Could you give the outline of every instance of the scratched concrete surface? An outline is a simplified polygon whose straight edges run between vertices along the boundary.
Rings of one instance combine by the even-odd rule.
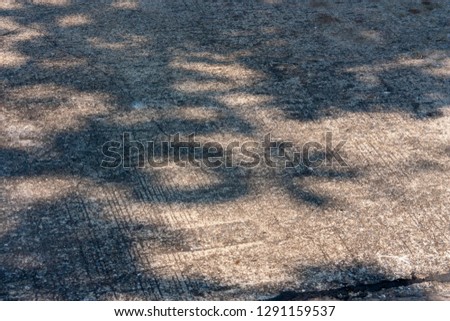
[[[4,1],[0,5],[1,206],[0,211],[0,300],[207,300],[272,299],[433,300],[450,299],[450,163],[450,3],[446,1],[322,1],[266,0],[82,1],[45,0],[24,2]],[[334,145],[346,141],[340,151],[347,165],[298,166],[294,169],[242,168],[179,167],[172,159],[168,167],[101,168],[103,143],[120,139],[126,131],[136,140],[164,140],[169,135],[195,133],[199,142],[261,141],[268,132],[277,141],[302,146],[307,142],[325,143],[326,133],[331,133]],[[328,156],[317,151],[312,157],[319,162]]]

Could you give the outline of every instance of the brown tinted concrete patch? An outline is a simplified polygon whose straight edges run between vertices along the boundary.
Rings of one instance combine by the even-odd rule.
[[[52,0],[25,4],[0,5],[0,118],[2,122],[0,145],[0,300],[98,300],[233,299],[444,300],[449,299],[450,243],[449,159],[450,155],[449,8],[448,2],[374,1],[351,2],[319,1],[168,1],[150,0],[89,2]],[[200,143],[217,142],[225,148],[229,143],[259,142],[270,132],[273,142],[291,142],[299,152],[305,146],[330,145],[331,150],[313,149],[308,162],[292,168],[269,168],[266,163],[252,168],[185,166],[172,155],[165,167],[153,167],[148,163],[147,142],[155,142],[155,160],[164,160],[164,150],[159,143],[179,133],[184,137],[194,133]],[[286,155],[272,154],[274,161],[299,160],[289,149]],[[337,145],[345,163],[329,162]],[[108,153],[105,143],[120,145]],[[236,155],[235,161],[249,161],[244,155]],[[195,161],[206,161],[199,154]]]

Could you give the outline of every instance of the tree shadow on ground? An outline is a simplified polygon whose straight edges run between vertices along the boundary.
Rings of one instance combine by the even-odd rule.
[[[178,3],[164,4],[165,9],[118,8],[106,2],[58,6],[27,4],[18,9],[2,10],[0,16],[11,24],[0,37],[3,44],[23,61],[2,64],[0,68],[2,85],[0,96],[8,121],[24,127],[35,124],[46,142],[43,147],[22,148],[11,146],[1,149],[3,178],[61,175],[91,180],[98,183],[113,183],[131,189],[131,200],[170,203],[217,203],[239,199],[252,191],[247,174],[243,175],[233,170],[214,169],[220,183],[198,188],[188,188],[160,198],[141,195],[139,184],[152,185],[158,175],[135,169],[100,170],[102,144],[129,130],[139,137],[136,127],[143,129],[144,136],[160,137],[177,132],[196,133],[206,136],[226,134],[250,137],[262,130],[246,112],[232,106],[225,98],[242,95],[271,98],[260,107],[268,111],[281,111],[284,120],[307,122],[333,117],[345,117],[345,113],[397,113],[411,116],[417,121],[441,116],[448,103],[450,84],[442,69],[448,59],[448,45],[434,29],[423,26],[437,26],[444,17],[430,10],[432,21],[427,23],[427,15],[415,16],[420,23],[411,19],[407,12],[392,26],[382,26],[374,13],[382,9],[376,3],[364,13],[333,14],[333,7],[300,9],[296,1],[286,1],[276,6],[258,1],[238,2],[208,2],[199,7],[195,0],[190,6]],[[103,217],[102,209],[78,196],[71,195],[49,203],[37,203],[13,214],[21,218],[18,227],[0,239],[2,247],[2,299],[54,298],[59,299],[85,299],[93,290],[95,299],[110,292],[118,295],[139,290],[143,298],[184,297],[169,285],[166,293],[158,292],[165,281],[154,271],[141,271],[130,245],[134,240],[120,232],[117,226],[125,223]],[[328,196],[306,190],[294,180],[312,175],[340,179],[353,179],[362,174],[344,169],[311,171],[302,169],[272,180],[298,201],[321,207],[329,202]],[[114,116],[130,114],[141,108],[155,113],[153,119],[121,123],[113,122]],[[224,288],[200,277],[187,285],[191,294]],[[182,111],[201,107],[220,114],[207,120],[182,116]],[[154,240],[156,247],[168,250],[182,246],[183,239]],[[107,107],[98,111],[95,104],[84,109],[77,107],[78,102],[100,97]],[[151,223],[147,226],[127,226],[133,231],[165,228]],[[381,279],[385,276],[368,271],[367,279]],[[85,210],[90,206],[97,221],[91,222]],[[420,31],[429,42],[416,42],[416,33]],[[439,55],[439,65],[432,65],[426,58]],[[71,212],[86,216],[71,217],[67,204],[76,208]],[[337,34],[332,31],[339,26],[349,33]],[[230,74],[221,72],[228,67],[232,70]]]
[[[190,251],[190,245],[179,231],[172,231],[164,225],[131,223],[126,217],[118,220],[103,210],[101,203],[93,203],[76,194],[70,194],[54,201],[50,200],[34,204],[14,215],[21,218],[11,230],[0,238],[0,300],[96,300],[109,299],[174,300],[187,299],[196,300],[209,297],[224,291],[241,291],[244,295],[269,300],[407,300],[427,300],[428,294],[422,283],[437,281],[449,283],[449,275],[437,275],[425,278],[410,277],[399,278],[385,272],[383,268],[376,265],[368,266],[364,264],[309,267],[298,267],[298,280],[292,290],[282,292],[270,297],[275,291],[257,287],[241,289],[237,284],[225,285],[207,278],[182,275],[166,276],[164,266],[149,269],[152,259],[157,255],[177,252]],[[146,245],[146,255],[140,255],[137,249],[143,241]]]
[[[89,300],[138,298],[147,300],[180,299],[200,299],[207,294],[216,291],[222,291],[228,288],[210,280],[179,275],[169,276],[165,275],[163,267],[148,270],[148,265],[154,255],[174,252],[189,251],[189,245],[184,241],[182,233],[172,231],[163,225],[150,224],[133,224],[125,218],[121,219],[110,217],[109,213],[103,212],[101,204],[89,202],[79,195],[72,194],[53,201],[43,201],[32,205],[18,213],[8,214],[20,218],[15,227],[0,237],[0,300]],[[135,250],[144,241],[149,252],[142,258]]]
[[[391,12],[380,4],[373,4],[357,15],[347,10],[352,7],[344,4],[329,4],[321,9],[288,1],[276,6],[259,1],[223,3],[219,1],[204,3],[200,7],[196,0],[184,4],[176,2],[148,11],[145,5],[132,9],[116,8],[107,3],[62,6],[26,5],[21,9],[1,11],[1,15],[18,24],[17,30],[3,37],[13,36],[23,28],[31,28],[43,34],[17,41],[12,47],[28,61],[19,67],[3,67],[2,72],[7,91],[37,85],[50,84],[73,88],[79,92],[108,93],[119,110],[130,110],[133,101],[150,102],[155,107],[169,104],[175,106],[215,106],[232,112],[217,99],[221,94],[251,93],[270,96],[272,100],[271,108],[281,108],[289,118],[305,121],[329,117],[340,111],[361,112],[404,112],[419,118],[436,117],[443,114],[438,110],[448,104],[448,78],[440,72],[448,59],[449,45],[433,27],[444,17],[438,13],[446,8],[441,7],[422,15],[415,15],[412,21],[407,13]],[[252,74],[251,79],[237,75],[218,74],[211,68],[231,66],[236,63],[261,75]],[[30,117],[42,111],[28,108],[33,103],[51,108],[52,103],[31,97],[27,100],[15,101],[15,109],[21,109]],[[191,66],[173,64],[175,55],[183,55]],[[439,54],[438,65],[431,65],[428,57]],[[401,15],[394,27],[387,22],[396,14]],[[386,18],[370,16],[375,12],[385,9]],[[428,41],[417,43],[416,39],[418,32]],[[196,82],[199,87],[188,89],[189,81]],[[337,34],[333,29],[346,30],[348,34]],[[109,28],[110,21],[123,21]],[[174,86],[179,81],[186,81],[185,86]],[[67,64],[58,70],[57,61]],[[432,15],[433,21],[424,25],[418,22],[426,22]],[[9,100],[12,96],[4,93],[3,100]],[[151,65],[153,70],[147,72],[143,67]],[[223,57],[235,57],[234,60],[223,61]],[[208,81],[215,81],[215,85],[208,88]],[[295,19],[295,10],[300,10],[301,14]],[[218,53],[215,55],[200,55],[206,52]],[[320,19],[326,14],[330,15],[330,19]],[[329,14],[335,9],[335,19]],[[368,32],[374,26],[372,38]],[[65,102],[55,102],[61,107]],[[246,126],[237,126],[246,131]]]

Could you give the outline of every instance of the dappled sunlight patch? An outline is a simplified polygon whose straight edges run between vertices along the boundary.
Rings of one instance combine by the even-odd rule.
[[[250,141],[254,141],[255,138],[248,135],[236,132],[226,131],[221,132],[221,131],[214,132],[205,134],[199,133],[195,135],[197,141],[204,143],[209,142],[213,142],[218,143],[225,147],[232,142],[240,142],[241,145],[244,142]]]
[[[269,47],[273,47],[277,48],[282,47],[286,47],[290,44],[289,43],[287,40],[283,39],[270,39],[272,40],[265,41],[265,45]]]
[[[229,91],[239,86],[232,83],[227,82],[215,81],[186,81],[174,85],[173,88],[180,91],[188,93],[210,92],[212,93]]]
[[[101,96],[86,94],[79,94],[70,97],[66,106],[66,108],[60,108],[51,113],[48,113],[43,119],[43,121],[51,126],[54,126],[54,129],[62,130],[82,128],[89,116],[102,115],[110,110],[109,106],[105,102],[105,97]]]
[[[19,52],[16,48],[17,43],[34,39],[34,38],[43,36],[45,33],[41,31],[39,27],[35,26],[32,28],[26,28],[19,24],[9,17],[4,17],[0,22],[0,35],[4,40],[2,49],[0,49],[0,67],[7,68],[17,68],[26,64],[30,58]]]
[[[230,94],[224,95],[219,98],[219,102],[220,101],[230,107],[251,107],[249,106],[257,107],[261,107],[265,104],[272,102],[272,97],[267,95],[256,95],[248,93],[238,93],[236,94]]]
[[[32,99],[30,100],[39,99],[43,99],[47,98],[50,99],[55,98],[61,95],[66,96],[67,88],[49,84],[44,84],[40,85],[33,85],[20,87],[8,90],[8,97],[13,100],[17,100]]]
[[[106,94],[98,93],[94,94],[74,92],[71,91],[70,98],[71,107],[73,107],[75,113],[79,113],[81,116],[85,116],[101,114],[108,111],[109,107],[106,102],[110,97]]]
[[[115,41],[111,42],[99,37],[92,37],[88,38],[88,43],[94,47],[101,49],[116,50],[123,50],[129,48],[138,48],[144,45],[148,45],[151,38],[147,36],[127,35],[122,36],[120,41]],[[133,54],[136,55],[136,52]]]
[[[264,3],[269,4],[282,4],[283,2],[283,0],[264,0]]]
[[[406,67],[426,67],[430,63],[427,59],[423,59],[415,57],[407,57],[399,59],[396,62],[392,63],[386,64],[385,68],[395,68],[399,66]]]
[[[17,52],[4,50],[0,50],[0,67],[5,68],[17,68],[22,66],[22,65],[26,64],[29,59],[29,58]]]
[[[279,133],[283,132],[286,128],[290,121],[285,119],[285,113],[280,109],[267,107],[269,108],[258,108],[258,112],[253,115],[254,122],[258,123],[261,130],[265,130],[274,133]],[[284,126],[279,126],[281,122]],[[298,122],[293,123],[298,125]]]
[[[45,265],[45,260],[42,255],[37,253],[33,253],[29,251],[23,251],[27,254],[20,253],[8,254],[1,254],[0,260],[4,262],[8,262],[7,266],[13,266],[17,270],[35,270],[42,269]]]
[[[56,200],[56,199],[65,197],[77,184],[77,180],[69,177],[45,176],[36,177],[10,178],[8,181],[7,197],[9,202],[19,202],[22,204],[26,204],[44,201]]]
[[[255,95],[248,93],[238,93],[236,94],[229,94],[218,96],[217,100],[229,108],[238,116],[252,125],[258,126],[260,130],[274,129],[275,126],[271,126],[271,124],[276,124],[270,120],[282,119],[283,112],[279,109],[271,109],[267,108],[267,105],[272,102],[273,98],[267,95]]]
[[[223,55],[216,53],[208,52],[204,51],[206,52],[193,52],[188,54],[192,57],[201,58],[203,58],[213,60],[219,62],[233,62],[233,58],[228,55]],[[184,59],[178,59],[173,62],[175,67],[178,64],[180,64],[182,68],[183,64],[189,63]],[[180,53],[181,56],[184,53]]]
[[[14,20],[13,18],[9,17],[2,17],[2,19],[0,21],[0,29],[2,30],[1,34],[7,34],[10,32],[12,32],[22,27],[20,24],[15,21]]]
[[[384,42],[383,36],[382,35],[379,31],[371,30],[364,30],[360,32],[360,35],[365,39],[369,41],[374,42],[380,44]]]
[[[418,53],[414,54],[416,55],[399,57],[392,61],[384,63],[362,65],[349,68],[346,69],[347,72],[355,73],[366,72],[378,73],[395,69],[411,67],[417,68],[421,68],[425,72],[427,72],[426,68],[432,67],[431,69],[442,70],[448,70],[450,64],[450,60],[445,53],[439,52],[435,52],[433,53],[424,53],[422,54]],[[441,68],[433,67],[435,65],[443,66]],[[446,72],[443,73],[447,76]]]
[[[261,77],[264,75],[260,72],[258,72],[242,66],[238,64],[228,64],[224,63],[220,64],[216,63],[190,62],[181,60],[175,60],[169,65],[173,68],[177,68],[202,74],[209,76],[221,78],[225,78],[236,81],[241,80],[253,80],[257,77]]]
[[[3,38],[9,40],[2,45],[10,48],[18,42],[23,41],[28,41],[46,35],[46,31],[38,24],[32,24],[25,26],[15,21],[10,17],[3,17],[0,21],[0,34]]]
[[[208,122],[216,122],[222,120],[226,115],[223,111],[217,108],[197,107],[198,106],[186,107],[173,107],[168,110],[164,109],[153,108],[151,104],[147,104],[141,103],[142,107],[137,109],[131,110],[125,113],[113,114],[108,114],[108,122],[116,126],[133,126],[133,128],[139,127],[147,127],[151,124],[155,128],[161,127],[156,131],[159,131],[166,126],[172,130],[181,131],[188,130],[194,130],[199,126],[207,125]],[[167,132],[167,134],[175,134],[175,132]]]
[[[261,28],[262,32],[266,34],[273,35],[279,34],[284,30],[279,27],[269,26],[262,26]]]
[[[64,6],[69,5],[71,4],[71,0],[34,0],[33,3],[39,5],[57,6]]]
[[[102,49],[119,50],[125,49],[127,45],[127,43],[123,42],[108,42],[103,39],[96,37],[92,38],[89,38],[88,41],[92,46],[98,48]]]
[[[61,17],[56,21],[59,26],[64,28],[81,26],[86,25],[92,23],[92,20],[87,16],[83,14],[72,14],[74,15],[69,15],[62,17]]]
[[[358,73],[357,76],[358,80],[363,83],[369,88],[376,87],[380,85],[381,83],[379,76],[372,73]]]
[[[36,38],[45,36],[48,33],[39,26],[37,24],[36,26],[32,26],[32,29],[27,28],[18,30],[18,32],[10,35],[9,40],[13,43],[28,41],[34,40]]]
[[[71,99],[74,101],[79,101],[80,103],[87,102],[102,102],[107,98],[107,94],[92,94],[80,92],[76,90],[69,87],[61,86],[50,84],[43,84],[41,85],[33,85],[20,87],[12,89],[7,91],[8,98],[12,100],[22,101],[31,100],[32,102],[38,99],[55,99],[62,103]]]
[[[116,126],[131,126],[135,125],[144,124],[148,122],[152,122],[154,119],[158,119],[159,115],[157,111],[151,108],[147,108],[146,104],[141,104],[144,106],[137,109],[131,110],[125,113],[120,113],[116,115],[111,114],[109,117],[112,118],[108,121]]]
[[[87,59],[75,58],[71,58],[67,59],[45,59],[38,64],[44,68],[53,69],[51,68],[61,69],[65,69],[74,68],[82,66],[87,65],[88,61]]]
[[[354,67],[348,68],[345,71],[354,73],[363,72],[374,72],[378,73],[395,69],[410,67],[421,68],[426,67],[431,65],[433,61],[432,59],[428,59],[413,57],[401,57],[389,62],[376,64],[362,65]]]
[[[129,34],[127,33],[123,35],[124,40],[125,39],[127,39],[127,43],[129,43],[129,45],[138,46],[142,44],[144,44],[148,45],[150,42],[152,38],[151,35],[147,35],[143,36],[134,34]]]
[[[220,175],[211,171],[207,171],[197,168],[193,168],[189,166],[185,167],[185,168],[174,165],[173,166],[167,167],[157,171],[153,171],[152,175],[156,175],[159,183],[162,184],[162,188],[167,189],[189,191],[194,191],[202,189],[216,186],[222,183]],[[157,156],[154,157],[157,161]]]
[[[137,9],[139,8],[140,0],[116,0],[112,2],[111,6],[114,8],[128,10],[133,9]]]
[[[24,7],[24,4],[22,3],[17,2],[19,1],[7,0],[9,1],[4,1],[0,2],[0,9],[3,10],[15,10],[20,9]]]
[[[221,63],[213,63],[190,61],[183,59],[175,59],[170,63],[170,67],[187,71],[194,72],[193,79],[181,81],[173,86],[174,89],[188,93],[207,92],[216,93],[229,91],[250,84],[263,76],[262,73],[258,72],[252,70],[231,62],[224,61],[230,59],[220,55],[215,55],[212,57],[206,53],[196,53],[197,57],[206,57],[212,59],[222,61]],[[211,80],[211,78],[216,78]]]
[[[10,124],[20,127],[30,125],[36,126],[41,133],[48,133],[55,130],[63,130],[74,129],[85,124],[87,117],[100,114],[107,112],[110,108],[107,103],[109,97],[105,94],[92,94],[79,92],[71,88],[49,84],[47,85],[35,85],[16,88],[6,91],[7,99],[5,106],[8,110],[7,118]]]
[[[9,143],[14,145],[15,148],[31,148],[29,147],[39,148],[44,146],[39,128],[35,126],[35,124],[30,123],[26,123],[19,121],[15,118],[10,116],[7,125],[0,129],[0,133],[5,141]]]
[[[420,59],[415,59],[403,58],[397,60],[393,62],[385,63],[374,64],[362,65],[345,69],[346,72],[355,73],[379,73],[393,69],[397,69],[404,66],[422,67],[426,62]]]
[[[429,69],[429,71],[432,75],[446,78],[450,77],[450,58],[448,58],[444,60],[439,62],[438,65],[439,66],[434,66]]]

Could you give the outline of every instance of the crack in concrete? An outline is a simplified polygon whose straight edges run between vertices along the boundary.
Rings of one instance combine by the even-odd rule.
[[[377,292],[382,290],[408,286],[429,282],[450,283],[450,272],[445,274],[432,275],[424,278],[417,278],[413,275],[411,279],[406,279],[402,278],[393,280],[384,280],[376,283],[368,284],[358,284],[350,286],[346,286],[334,289],[302,292],[296,291],[285,291],[274,297],[267,300],[268,301],[290,301],[292,300],[301,301],[327,297],[342,300],[348,300],[352,298],[360,298],[364,297],[369,293]]]

